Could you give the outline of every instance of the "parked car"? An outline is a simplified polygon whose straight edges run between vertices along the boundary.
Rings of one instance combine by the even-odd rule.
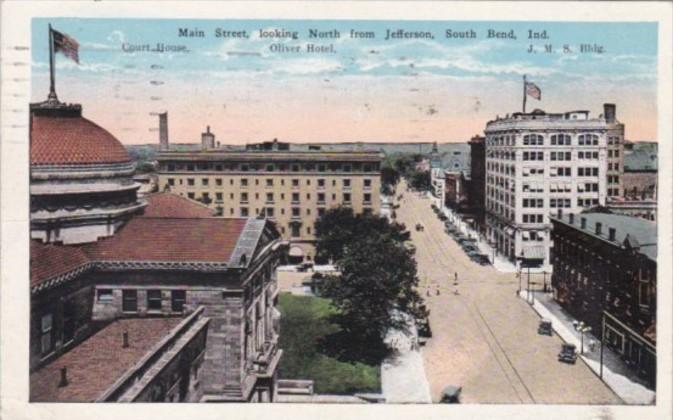
[[[441,395],[440,403],[453,404],[460,403],[460,396],[462,389],[462,387],[450,385],[444,388]]]
[[[538,334],[543,335],[547,335],[551,336],[552,334],[552,321],[544,318],[539,321],[538,332]]]
[[[439,216],[438,216],[441,221],[445,221],[449,219],[448,218],[445,214],[441,213],[439,213]]]
[[[476,257],[475,255],[474,261],[483,266],[483,265],[487,265],[491,264],[490,260],[488,255],[479,253]]]
[[[558,355],[558,361],[566,363],[575,364],[577,357],[577,353],[576,346],[573,344],[563,343],[561,351]]]
[[[416,231],[424,231],[424,227],[421,223],[417,223],[415,227]]]

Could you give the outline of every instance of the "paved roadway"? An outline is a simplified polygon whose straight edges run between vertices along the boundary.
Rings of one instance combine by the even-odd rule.
[[[500,273],[490,266],[481,266],[471,261],[456,242],[444,232],[444,226],[431,209],[430,200],[415,193],[405,192],[405,184],[401,183],[397,190],[404,195],[396,212],[398,221],[406,224],[415,245],[421,292],[431,313],[430,320],[433,336],[422,350],[426,375],[430,386],[433,401],[438,401],[443,388],[448,385],[459,385],[463,387],[461,403],[528,403],[620,404],[621,400],[580,360],[573,366],[556,361],[562,342],[558,336],[542,336],[537,334],[538,316],[525,301],[516,297],[518,281],[513,273]],[[425,227],[424,232],[416,232],[414,227],[420,221]],[[458,285],[454,286],[454,272],[458,272]]]

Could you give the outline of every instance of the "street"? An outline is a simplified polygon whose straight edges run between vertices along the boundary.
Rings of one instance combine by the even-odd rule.
[[[401,181],[396,191],[404,195],[396,212],[398,221],[406,225],[416,249],[420,291],[430,312],[430,323],[433,335],[422,350],[425,371],[434,403],[439,400],[442,389],[449,385],[463,386],[461,403],[503,403],[620,404],[621,400],[580,360],[573,365],[557,362],[557,356],[563,341],[557,336],[537,335],[538,316],[525,301],[517,297],[518,281],[513,273],[498,273],[491,265],[481,266],[471,261],[456,242],[444,232],[444,226],[431,209],[430,200],[413,192],[407,192],[405,183]],[[419,221],[426,228],[419,232],[413,228]],[[458,273],[458,284],[454,285],[454,273]]]

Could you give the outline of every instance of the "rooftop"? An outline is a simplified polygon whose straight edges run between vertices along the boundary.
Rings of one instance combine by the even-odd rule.
[[[573,216],[573,223],[570,223],[570,215],[567,214],[560,217],[554,216],[552,218],[587,234],[615,244],[621,247],[625,247],[627,241],[631,247],[640,247],[639,252],[651,260],[657,262],[657,224],[640,218],[622,215],[594,212],[596,213],[580,213]],[[615,241],[609,241],[609,228],[615,228]],[[596,223],[601,223],[601,234],[596,234]],[[583,230],[581,224],[582,217],[586,219],[586,226]]]
[[[657,156],[657,152],[656,148],[641,148],[635,147],[630,151],[625,150],[624,157],[624,172],[647,171],[657,171],[658,167]]]
[[[198,203],[169,193],[156,193],[148,196],[149,203],[144,214],[131,219],[113,236],[96,242],[77,245],[45,244],[38,240],[30,240],[30,284],[32,289],[48,287],[52,280],[80,272],[100,262],[141,263],[214,263],[222,265],[228,265],[239,245],[240,239],[246,231],[246,240],[256,242],[262,233],[264,222],[252,223],[247,218],[224,218],[211,216],[211,210]]]
[[[190,199],[174,194],[165,192],[163,193],[155,193],[146,195],[145,198],[148,203],[144,213],[141,217],[158,217],[181,218],[207,218],[213,216],[213,211],[205,205]]]
[[[52,362],[30,375],[30,402],[90,402],[96,399],[111,386],[128,370],[134,366],[148,351],[182,321],[182,318],[134,318],[116,320]],[[68,384],[60,387],[61,367],[67,367]],[[128,332],[129,340],[129,347],[122,347],[122,337],[124,332]]]
[[[30,137],[30,153],[31,165],[71,165],[94,164],[126,163],[132,160],[123,145],[109,132],[91,121],[81,116],[81,107],[65,106],[53,109],[31,106]]]

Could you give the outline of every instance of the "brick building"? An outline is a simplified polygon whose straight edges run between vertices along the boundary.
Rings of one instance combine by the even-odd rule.
[[[657,148],[657,143],[641,142],[635,143],[627,142],[624,146],[623,192],[621,196],[608,199],[608,206],[612,212],[642,218],[652,221],[656,221],[657,211],[657,187],[658,183]]]
[[[283,239],[291,241],[290,256],[293,261],[312,260],[315,255],[315,220],[329,208],[343,205],[351,207],[355,213],[367,212],[380,213],[380,170],[382,155],[376,151],[324,151],[318,146],[308,146],[274,141],[238,147],[234,146],[219,147],[215,144],[214,135],[207,130],[200,150],[180,150],[169,145],[168,149],[159,153],[159,191],[166,191],[203,202],[225,217],[251,217],[262,216],[276,223]],[[168,134],[162,133],[161,138],[167,138]]]
[[[657,224],[638,218],[604,213],[583,213],[551,217],[553,246],[552,255],[553,272],[552,285],[555,300],[575,318],[590,326],[596,336],[603,339],[606,345],[618,353],[650,387],[654,387],[656,379],[657,233]]]
[[[279,313],[275,308],[278,294],[275,269],[287,249],[274,225],[265,219],[212,217],[212,209],[171,194],[149,194],[142,200],[137,197],[138,185],[132,182],[133,163],[121,144],[105,130],[82,117],[80,105],[66,105],[53,99],[31,106],[31,212],[30,281],[31,306],[30,337],[31,401],[273,401],[275,394],[276,368],[282,352],[278,347]]]

